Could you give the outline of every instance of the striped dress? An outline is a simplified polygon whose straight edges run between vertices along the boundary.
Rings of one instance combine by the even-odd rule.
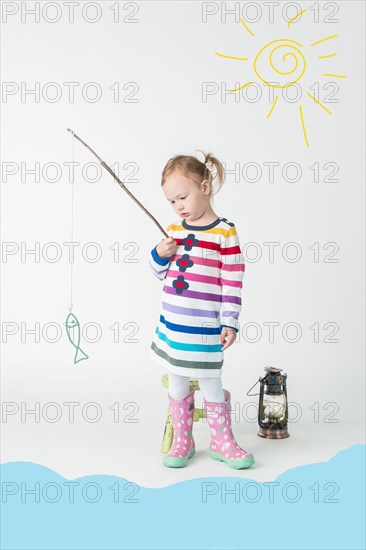
[[[149,265],[154,275],[162,281],[162,301],[159,320],[155,330],[149,353],[155,363],[176,374],[196,378],[221,377],[223,361],[223,353],[220,338],[222,326],[228,326],[238,331],[238,321],[241,310],[241,292],[245,266],[235,225],[222,216],[208,225],[202,226],[189,225],[184,218],[169,225],[165,230],[177,243],[176,253],[169,258],[160,258],[157,254],[155,246],[151,251],[149,257]]]

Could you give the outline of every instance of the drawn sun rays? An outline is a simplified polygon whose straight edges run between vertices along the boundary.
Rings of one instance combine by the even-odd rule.
[[[270,41],[261,48],[253,60],[253,69],[256,76],[265,84],[274,90],[273,104],[265,118],[271,117],[276,107],[280,96],[275,90],[287,88],[296,84],[300,81],[307,69],[307,63],[304,54],[302,50],[303,46],[300,42],[287,38],[278,38],[280,39]],[[299,115],[301,127],[306,146],[309,147],[309,143],[304,116],[304,110],[301,102],[299,105]],[[332,115],[331,111],[313,95],[307,90],[306,95],[313,102],[324,110],[328,115]],[[335,34],[322,38],[311,44],[310,47],[316,47],[321,44],[327,43],[336,38],[339,34]],[[224,53],[214,52],[218,57],[247,62],[249,58],[223,54]],[[322,77],[343,79],[348,77],[346,75],[330,73],[323,73]],[[235,93],[255,83],[250,80],[240,86],[229,91]],[[294,21],[309,9],[304,9],[287,22],[288,29]],[[251,37],[255,36],[253,32],[241,17],[240,22]],[[331,53],[319,55],[318,59],[322,60],[331,58],[337,56],[337,53]],[[270,69],[275,76],[270,79],[267,75]]]

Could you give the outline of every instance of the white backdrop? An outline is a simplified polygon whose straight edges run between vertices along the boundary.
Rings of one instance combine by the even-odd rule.
[[[122,475],[148,485],[171,483],[175,478],[161,466],[160,445],[168,401],[160,382],[162,369],[151,362],[148,352],[159,314],[161,284],[148,269],[149,252],[163,237],[156,226],[99,165],[89,151],[76,141],[75,146],[74,223],[74,241],[79,242],[74,262],[73,305],[82,327],[94,323],[82,334],[81,347],[90,358],[73,365],[74,350],[67,338],[64,325],[70,303],[70,266],[66,244],[71,238],[71,186],[68,163],[72,161],[72,138],[65,128],[70,127],[110,165],[117,167],[127,186],[165,227],[176,218],[160,187],[161,170],[171,156],[203,149],[217,156],[229,171],[222,191],[214,199],[214,210],[236,224],[246,262],[239,340],[225,352],[223,384],[241,406],[256,399],[245,394],[269,364],[287,372],[293,422],[288,440],[274,443],[278,455],[275,470],[269,470],[268,441],[256,437],[256,423],[241,420],[236,427],[239,440],[257,456],[260,467],[253,475],[263,479],[290,466],[314,461],[312,434],[316,434],[320,460],[362,439],[362,428],[353,428],[364,416],[364,103],[363,2],[341,2],[339,12],[331,17],[320,2],[319,22],[311,9],[289,27],[281,5],[271,23],[267,7],[258,1],[248,10],[245,3],[156,2],[120,3],[118,17],[114,3],[104,2],[75,11],[73,24],[64,2],[40,14],[39,23],[31,14],[3,10],[2,67],[2,401],[8,414],[3,421],[4,444],[1,461],[32,460],[69,475],[104,472]],[[269,91],[253,72],[253,59],[264,45],[279,38],[299,41],[307,67],[299,86],[302,97],[297,101],[279,99],[270,117]],[[184,477],[223,474],[207,457],[198,458],[196,470],[184,471]],[[104,415],[99,422],[86,421],[81,412],[83,405],[96,401]],[[138,468],[138,447],[157,464],[151,474]],[[238,5],[252,34],[223,8]],[[208,428],[200,423],[196,429],[204,450],[208,443]],[[305,94],[316,89],[331,116]],[[221,93],[250,81],[259,83],[243,92]],[[305,142],[298,110],[302,104],[309,147]],[[70,422],[66,402],[76,402],[75,423]],[[121,406],[119,422],[112,422],[112,409],[117,401]],[[39,406],[39,422],[22,410]],[[217,56],[215,52],[249,59],[240,61]],[[336,33],[337,37],[316,46],[310,44]],[[298,450],[292,463],[285,445]],[[96,248],[87,244],[96,242],[101,258],[94,263]],[[272,342],[267,324],[276,323]],[[324,73],[344,75],[348,78],[324,77]],[[125,420],[131,410],[137,423]],[[58,403],[54,408],[41,410],[49,402]],[[57,411],[62,415],[54,423],[50,419]],[[39,256],[23,252],[39,248]],[[39,337],[26,332],[36,327]],[[338,56],[318,59],[333,52]],[[69,95],[74,83],[74,101]]]

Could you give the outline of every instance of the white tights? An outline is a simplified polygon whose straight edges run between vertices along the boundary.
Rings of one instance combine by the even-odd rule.
[[[221,403],[225,401],[224,396],[221,377],[219,378],[197,378],[201,392],[206,401],[210,402]],[[169,387],[168,391],[172,398],[176,400],[183,398],[189,393],[190,389],[189,383],[190,377],[178,375],[170,372],[168,374]]]

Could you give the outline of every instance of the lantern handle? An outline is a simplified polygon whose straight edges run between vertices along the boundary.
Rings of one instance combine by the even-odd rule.
[[[249,393],[256,385],[257,384],[262,380],[262,377],[259,377],[258,381],[249,389],[246,395],[249,396],[253,396],[260,395],[260,393],[255,394],[251,394]]]

